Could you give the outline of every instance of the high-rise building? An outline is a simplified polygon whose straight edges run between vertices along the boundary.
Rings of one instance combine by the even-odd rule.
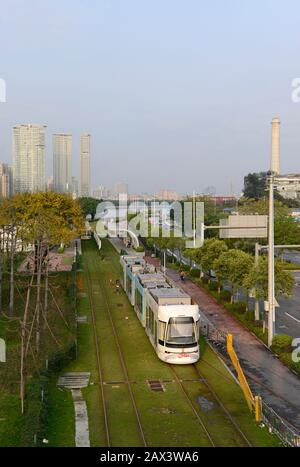
[[[13,193],[13,182],[12,171],[11,167],[7,164],[3,163],[0,163],[0,196],[5,198],[11,196]]]
[[[27,192],[35,192],[45,190],[45,140],[46,126],[42,125],[38,125],[26,124],[13,127],[13,168],[14,190],[16,193]]]
[[[128,185],[126,183],[122,182],[119,182],[115,184],[115,192],[116,196],[120,195],[121,194],[128,194]]]
[[[90,135],[85,133],[86,134],[81,134],[80,139],[80,197],[90,196]]]
[[[53,134],[53,166],[54,186],[54,190],[58,192],[72,192],[72,170],[71,166],[72,160],[72,134]]]

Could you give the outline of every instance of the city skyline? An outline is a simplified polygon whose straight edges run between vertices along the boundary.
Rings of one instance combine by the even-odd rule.
[[[292,83],[300,71],[294,61],[298,48],[298,29],[297,18],[300,7],[297,1],[290,1],[291,8],[285,8],[283,4],[267,0],[255,6],[237,1],[204,3],[192,0],[187,9],[183,2],[166,0],[163,5],[155,0],[149,4],[130,0],[125,4],[89,2],[85,7],[79,2],[43,2],[44,23],[40,21],[41,10],[32,2],[24,3],[14,0],[2,8],[3,21],[0,36],[6,44],[2,59],[2,77],[7,83],[7,103],[1,104],[0,147],[1,160],[9,162],[11,153],[10,128],[18,121],[46,122],[48,128],[47,147],[50,135],[62,131],[74,135],[74,155],[80,151],[77,138],[83,130],[93,134],[93,154],[92,187],[102,183],[109,186],[122,179],[136,192],[157,190],[169,185],[178,192],[201,191],[208,185],[214,185],[219,193],[229,194],[232,181],[235,194],[240,192],[245,174],[266,169],[270,151],[269,123],[274,116],[280,115],[282,132],[283,173],[298,172],[300,106],[292,101]],[[27,38],[29,49],[19,43],[21,35]],[[47,152],[47,174],[52,163]],[[75,161],[74,172],[79,174],[79,161]],[[81,24],[90,25],[83,34]],[[214,15],[216,3],[220,14]],[[147,166],[147,178],[142,172]],[[174,178],[174,183],[170,183],[170,173]],[[40,38],[40,42],[35,41],[36,33]],[[59,19],[55,8],[60,10]]]

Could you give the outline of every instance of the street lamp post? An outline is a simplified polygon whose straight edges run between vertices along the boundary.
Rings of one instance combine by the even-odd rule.
[[[274,173],[270,171],[269,182],[269,214],[268,237],[268,346],[271,347],[274,335],[275,323],[275,283],[274,260]]]

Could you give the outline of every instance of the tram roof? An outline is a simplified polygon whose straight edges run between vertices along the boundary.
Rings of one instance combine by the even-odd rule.
[[[162,273],[139,273],[138,276],[139,279],[142,284],[144,284],[148,282],[166,282],[166,280]]]
[[[172,288],[158,288],[151,290],[151,294],[155,300],[158,304],[190,304],[191,302],[191,297],[186,293],[180,289],[178,288],[174,288],[170,287]]]

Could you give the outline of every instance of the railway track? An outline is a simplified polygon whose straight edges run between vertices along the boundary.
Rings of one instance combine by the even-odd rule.
[[[244,371],[247,378],[252,381],[252,383],[260,387],[271,395],[279,399],[284,403],[289,405],[293,408],[299,413],[299,406],[292,403],[279,394],[257,378],[256,378],[248,372]],[[231,379],[220,372],[220,371],[204,359],[202,359],[203,362],[221,376],[226,379],[230,380]],[[281,417],[288,426],[297,433],[299,433],[299,429],[295,425],[288,421],[282,416]],[[224,362],[227,366],[232,362],[223,356],[219,355]],[[276,413],[276,408],[275,411]]]
[[[130,398],[134,412],[139,433],[143,447],[147,447],[146,437],[143,429],[138,409],[132,389],[127,367],[123,354],[112,315],[109,302],[101,274],[97,276],[97,281],[100,288],[105,307],[113,333],[116,346],[124,377],[124,381],[127,386]],[[99,341],[97,331],[95,310],[93,302],[92,283],[93,283],[87,258],[86,267],[88,279],[88,291],[92,317],[92,321],[95,344],[100,387],[101,396],[101,400],[103,408],[106,437],[107,446],[111,446],[111,437],[108,419],[108,414],[107,405],[105,397],[103,373],[101,365]]]
[[[88,279],[88,283],[87,287],[89,299],[91,315],[92,317],[92,322],[94,341],[95,345],[97,364],[98,374],[100,385],[99,383],[100,397],[100,402],[103,408],[104,423],[105,429],[106,443],[109,448],[111,446],[111,442],[109,426],[108,419],[107,407],[104,390],[103,379],[103,374],[101,365],[100,354],[100,349],[96,325],[96,319],[91,288],[90,270],[88,264],[86,264],[86,267]]]
[[[193,401],[189,394],[185,388],[174,367],[170,365],[171,372],[172,372],[176,381],[185,397],[185,398],[192,410],[197,419],[207,438],[212,447],[216,447],[215,443],[206,425],[196,409],[195,409]]]
[[[189,367],[193,368],[193,369],[197,376],[197,378],[201,383],[205,385],[215,403],[221,410],[230,423],[233,427],[235,432],[237,433],[241,440],[243,445],[245,445],[248,447],[252,447],[252,445],[237,423],[232,416],[216,393],[211,385],[203,375],[197,366],[194,364]],[[170,366],[172,372],[177,383],[180,387],[187,401],[194,413],[206,435],[210,442],[211,446],[216,447],[216,443],[213,436],[211,432],[208,428],[203,419],[199,413],[196,409],[193,400],[184,386],[183,382],[177,372],[174,366]]]
[[[208,381],[202,374],[198,367],[194,364],[193,367],[199,378],[200,379],[202,380],[204,384],[210,392],[213,397],[220,407],[225,415],[234,427],[236,431],[243,440],[244,440],[248,447],[252,447],[252,445],[236,421],[232,416],[219,397],[211,385]]]

